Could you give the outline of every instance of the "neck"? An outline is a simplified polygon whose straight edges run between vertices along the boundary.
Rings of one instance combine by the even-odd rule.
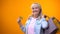
[[[38,15],[35,15],[32,17],[37,18],[38,18]]]

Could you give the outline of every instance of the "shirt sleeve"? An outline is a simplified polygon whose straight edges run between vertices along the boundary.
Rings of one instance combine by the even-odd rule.
[[[48,24],[46,20],[44,19],[46,18],[42,18],[42,23],[41,24],[43,29],[46,29],[48,26]]]
[[[21,25],[20,27],[23,32],[26,32],[26,26],[28,22],[28,19],[25,24],[25,26]]]
[[[26,32],[26,28],[22,25],[21,27],[20,25],[21,30],[24,32]]]

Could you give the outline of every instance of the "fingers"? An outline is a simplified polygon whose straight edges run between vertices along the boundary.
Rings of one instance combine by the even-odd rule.
[[[19,17],[18,16],[17,22],[20,23],[21,22],[21,18]]]

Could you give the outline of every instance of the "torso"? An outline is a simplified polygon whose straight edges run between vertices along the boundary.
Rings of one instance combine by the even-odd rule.
[[[34,34],[35,32],[34,31],[34,27],[36,20],[36,18],[32,18],[30,23],[28,27],[28,34]]]

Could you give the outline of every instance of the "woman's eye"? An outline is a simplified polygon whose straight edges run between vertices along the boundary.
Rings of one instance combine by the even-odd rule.
[[[32,9],[34,9],[33,7]]]

